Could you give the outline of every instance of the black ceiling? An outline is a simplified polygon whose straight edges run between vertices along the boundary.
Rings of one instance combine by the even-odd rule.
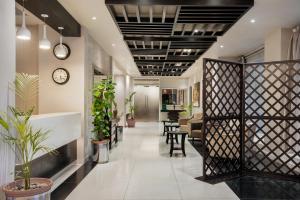
[[[217,36],[221,36],[244,14],[254,5],[254,0],[106,0],[106,4],[110,12],[124,37],[124,39],[130,50],[141,74],[145,76],[179,76],[184,72],[217,40]]]
[[[45,22],[51,27],[58,32],[60,32],[57,27],[61,26],[64,27],[63,34],[64,36],[69,37],[80,37],[81,35],[81,26],[63,6],[56,0],[25,0],[24,7],[29,11],[37,17],[43,21],[41,14],[49,14],[49,18]],[[21,5],[23,5],[23,0],[14,0]]]

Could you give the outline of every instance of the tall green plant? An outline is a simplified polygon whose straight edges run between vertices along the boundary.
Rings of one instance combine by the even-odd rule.
[[[0,117],[0,125],[4,128],[5,132],[0,132],[1,138],[4,142],[10,145],[22,162],[21,174],[20,177],[24,179],[24,189],[26,190],[30,189],[31,166],[31,162],[36,154],[39,152],[55,153],[57,152],[48,147],[43,145],[43,143],[47,138],[49,131],[44,131],[40,129],[34,130],[29,121],[33,110],[30,110],[26,112],[22,112],[22,116],[14,107],[10,107],[11,114],[4,113]]]
[[[93,122],[94,128],[93,132],[94,134],[94,140],[101,140],[109,137],[110,135],[110,122],[112,115],[112,104],[115,97],[115,84],[110,76],[109,78],[101,81],[100,83],[96,84],[93,90],[93,98],[92,111],[92,115],[94,118]]]
[[[129,103],[129,114],[131,119],[134,119],[134,109],[135,111],[134,105],[133,98],[136,93],[137,92],[133,92],[129,94],[128,98],[125,99],[125,104],[128,105]]]

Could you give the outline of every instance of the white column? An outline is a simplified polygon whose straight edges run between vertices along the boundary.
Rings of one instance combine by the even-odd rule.
[[[7,105],[10,104],[10,105],[14,104],[14,95],[9,95],[8,87],[8,83],[13,81],[15,76],[15,66],[16,54],[15,45],[16,41],[15,14],[15,0],[6,0],[4,1],[0,1],[0,27],[2,27],[0,33],[0,89],[0,112],[7,111]],[[8,145],[4,144],[0,140],[0,156],[1,160],[0,169],[0,186],[11,181],[14,179],[14,174],[15,156],[12,150]],[[1,199],[1,193],[0,195],[0,200]]]

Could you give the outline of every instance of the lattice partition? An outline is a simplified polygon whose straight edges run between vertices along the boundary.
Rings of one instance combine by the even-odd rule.
[[[237,63],[227,62],[209,59],[204,59],[204,66],[203,91],[203,110],[204,116],[203,120],[204,126],[203,132],[204,150],[204,169],[203,174],[205,179],[220,178],[225,178],[241,171],[241,133],[242,117],[241,113],[242,91],[242,65]]]
[[[245,87],[245,128],[251,131],[245,131],[245,169],[251,172],[260,172],[272,175],[283,176],[300,180],[300,89],[300,61],[287,61],[283,62],[274,62],[254,64],[245,64],[245,77],[244,81]]]
[[[300,181],[300,61],[291,61],[248,64],[243,65],[238,63],[234,63],[211,59],[204,59],[203,90],[203,111],[204,115],[203,124],[203,179],[210,181],[221,180],[244,173],[258,174],[276,176]]]

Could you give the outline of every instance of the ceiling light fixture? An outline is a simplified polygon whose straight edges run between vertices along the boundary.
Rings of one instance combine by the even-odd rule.
[[[179,62],[180,63],[176,63],[175,66],[179,67],[180,66],[183,64]]]
[[[46,24],[45,22],[47,17],[48,19],[48,15],[46,14],[42,14],[40,15],[44,18],[43,31],[43,37],[39,42],[39,47],[40,49],[44,49],[47,50],[51,48],[51,44],[47,37],[46,30]]]
[[[224,48],[224,45],[220,45],[220,48]]]
[[[191,49],[185,49],[182,51],[187,52],[191,52]]]
[[[22,17],[22,24],[20,28],[18,30],[16,35],[18,39],[25,40],[30,40],[31,38],[31,33],[26,26],[25,17],[26,17],[25,12],[24,4],[24,0],[23,0],[23,4]]]
[[[57,48],[56,52],[56,56],[60,58],[65,58],[67,54],[67,52],[63,45],[62,44],[63,37],[62,36],[62,30],[65,28],[61,27],[58,27],[58,28],[60,31],[60,44]]]
[[[250,21],[251,23],[255,23],[257,21],[255,19],[251,19]]]
[[[200,31],[197,29],[195,29],[194,32],[197,33]]]
[[[96,20],[97,19],[94,15],[92,18],[92,20]]]
[[[117,45],[114,43],[111,45],[114,47]]]

